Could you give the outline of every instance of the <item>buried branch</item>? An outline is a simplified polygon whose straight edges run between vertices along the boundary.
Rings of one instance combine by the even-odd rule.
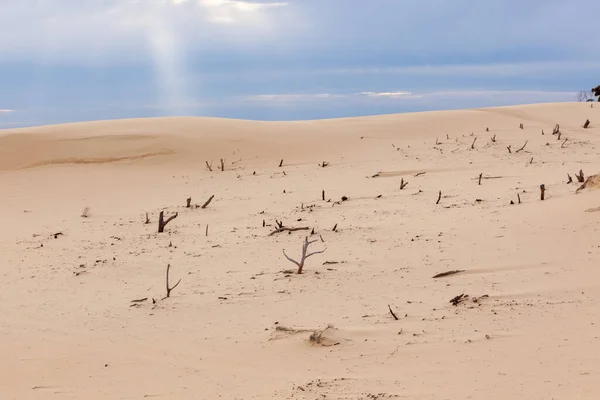
[[[311,253],[307,253],[308,247],[319,240],[315,240],[309,241],[307,236],[305,238],[302,249],[302,254],[301,258],[299,262],[289,257],[283,249],[283,253],[287,260],[293,263],[298,266],[297,274],[302,274],[303,269],[304,265],[306,259],[314,255],[324,253],[326,249],[320,251],[316,251]]]
[[[164,217],[164,211],[161,211],[159,215],[158,228],[158,233],[160,233],[164,232],[164,229],[166,225],[178,216],[177,212],[173,215],[169,217],[165,220]]]
[[[400,190],[402,190],[407,186],[409,182],[407,180],[406,183],[402,177],[400,185]]]
[[[201,207],[203,209],[205,209],[211,202],[214,198],[216,196],[212,195]]]
[[[172,290],[174,289],[180,284],[181,280],[181,279],[172,287],[170,287],[169,282],[169,278],[170,264],[168,264],[166,272],[166,297],[164,298],[169,298]]]
[[[519,152],[524,150],[528,143],[528,141],[526,141],[524,145],[520,148],[517,151],[516,149],[516,153],[520,153]]]
[[[291,233],[291,232],[307,230],[311,229],[309,227],[305,227],[291,228],[281,226],[269,234],[269,236],[272,236],[279,233],[286,232],[286,231]]]
[[[579,174],[575,174],[576,178],[577,178],[578,182],[583,183],[585,180],[584,174],[582,170],[580,168]]]

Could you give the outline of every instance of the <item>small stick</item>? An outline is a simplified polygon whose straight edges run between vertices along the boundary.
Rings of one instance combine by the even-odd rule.
[[[401,181],[400,190],[402,190],[407,186],[409,182],[407,181],[406,183],[402,177]]]
[[[449,134],[446,134],[446,137],[449,141]]]
[[[511,145],[510,145],[508,146],[507,147],[507,148],[510,154],[511,153],[512,155]]]
[[[191,204],[192,198],[190,197],[186,199],[186,208],[190,208],[191,206]]]
[[[533,162],[534,157],[533,157],[530,159],[530,163],[528,164],[532,164]]]
[[[208,224],[207,224],[205,232],[205,236],[208,236],[209,226]]]
[[[587,119],[583,126],[584,129],[587,129],[588,128],[590,124],[590,120],[588,119]]]
[[[555,135],[559,133],[560,129],[559,130],[559,126],[560,125],[556,124],[553,130],[553,133],[551,134]]]
[[[479,175],[478,185],[481,185],[481,182],[483,175],[481,172]]]
[[[568,140],[568,138],[566,138],[563,143],[562,142],[561,148],[564,148],[565,145]]]
[[[414,176],[416,177],[426,174],[426,172],[421,172],[419,173],[418,173]]]
[[[580,168],[579,174],[575,174],[576,178],[577,176],[578,182],[583,183],[585,180],[584,174],[582,170]]]
[[[543,184],[540,185],[541,198],[542,202],[545,198],[545,185]]]
[[[284,161],[282,158],[279,164],[280,169],[281,168],[283,164],[283,160]]]
[[[263,221],[262,226],[265,227],[266,226],[266,222],[263,218]]]
[[[437,137],[436,139],[436,143],[434,144],[439,145],[440,143],[438,139]]]
[[[438,205],[440,203],[442,195],[442,191],[440,189],[438,196],[438,200],[437,198],[436,205]]]
[[[393,317],[395,320],[399,320],[395,313],[392,310],[390,305],[388,305],[388,308],[390,313]]]
[[[526,141],[524,145],[520,148],[517,150],[516,149],[516,153],[517,153],[525,149],[525,148],[528,143],[528,141]]]
[[[474,149],[475,143],[477,139],[477,137],[475,137],[471,146],[471,149]]]
[[[522,122],[520,125],[520,129],[524,129],[524,126]]]
[[[570,175],[569,173],[568,176],[568,180],[567,184],[569,184],[573,182],[573,180],[571,176]]]
[[[558,132],[557,140],[561,140],[561,138],[562,132]]]
[[[213,194],[202,206],[201,208],[204,209],[209,205],[215,196]]]
[[[170,296],[171,291],[177,287],[180,284],[181,280],[181,279],[172,287],[169,286],[169,278],[170,264],[168,264],[166,274],[166,288],[167,292],[166,294],[166,298],[169,298]]]
[[[489,127],[486,127],[486,132],[489,132]]]
[[[545,135],[543,128],[542,130],[542,135]]]
[[[206,160],[206,165],[208,170],[211,172],[213,171],[212,168],[212,163],[209,164],[208,160],[207,162]]]
[[[150,224],[150,220],[147,211],[146,213],[146,217],[145,224]]]
[[[225,160],[221,158],[220,161],[220,169],[223,173],[224,172],[225,166],[224,167]]]
[[[491,141],[495,143],[496,141],[496,135],[494,135],[491,139]]]
[[[322,200],[325,201],[325,190],[322,190]]]
[[[520,195],[521,194],[517,193],[518,200],[518,204],[521,204],[521,200]]]
[[[337,228],[338,224],[336,223],[333,228],[332,230],[333,232],[337,232]]]

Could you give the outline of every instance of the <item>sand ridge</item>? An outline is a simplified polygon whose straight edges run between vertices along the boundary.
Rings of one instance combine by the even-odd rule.
[[[6,361],[0,369],[2,398],[16,398],[311,399],[417,399],[596,398],[600,387],[597,377],[600,345],[597,334],[600,278],[598,270],[599,190],[579,191],[575,175],[581,168],[587,177],[599,172],[600,112],[586,104],[565,103],[315,121],[271,123],[197,118],[177,118],[106,121],[4,131],[0,135],[0,217],[7,229],[0,230],[0,263],[4,287],[0,294],[0,349]],[[282,251],[294,258],[300,256],[303,238],[314,230],[314,250],[327,250],[308,259],[302,275],[294,274]],[[159,212],[178,215],[160,235],[155,231]],[[310,227],[308,231],[273,233],[278,221],[289,227]],[[182,283],[164,300],[167,263],[172,283]],[[200,206],[213,194],[215,199],[205,208],[185,208],[187,197]],[[469,296],[455,307],[449,301],[462,293]],[[434,280],[433,275],[452,270],[464,271]],[[546,200],[540,201],[539,184],[546,184]],[[551,130],[559,123],[561,140]],[[588,130],[581,127],[586,118],[592,122]],[[223,157],[226,171],[216,168]],[[576,181],[567,185],[567,173]]]

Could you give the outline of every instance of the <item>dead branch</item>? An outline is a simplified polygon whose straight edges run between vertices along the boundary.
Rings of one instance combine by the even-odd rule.
[[[306,259],[314,255],[324,253],[326,249],[320,251],[316,251],[311,253],[307,253],[308,248],[310,244],[317,242],[317,240],[309,241],[307,236],[305,238],[302,249],[302,254],[301,258],[299,262],[291,258],[286,254],[284,249],[283,252],[284,256],[291,262],[297,265],[298,269],[297,273],[302,274],[303,269]]]
[[[520,195],[521,194],[517,193],[518,200],[518,204],[521,204],[521,200]]]
[[[465,301],[469,298],[469,295],[464,294],[460,294],[449,301],[452,305],[456,306],[461,303]]]
[[[567,184],[569,184],[573,182],[573,180],[571,176],[570,175],[569,173],[568,176],[568,180]]]
[[[481,185],[481,181],[483,176],[483,173],[480,173],[478,181],[478,185]]]
[[[524,145],[520,148],[517,150],[516,149],[516,153],[517,153],[525,149],[525,148],[528,143],[528,141],[526,141]]]
[[[489,132],[489,127],[486,127],[486,132]]]
[[[208,170],[211,172],[213,171],[212,168],[212,163],[209,164],[208,160],[207,162],[206,160],[206,165]]]
[[[588,128],[590,124],[590,120],[588,119],[587,119],[583,126],[584,129],[587,129]]]
[[[204,209],[210,204],[213,199],[214,199],[215,195],[212,195],[202,206],[201,208]]]
[[[146,213],[146,218],[144,223],[146,224],[150,224],[151,221],[150,220],[147,211]]]
[[[472,149],[474,149],[475,143],[477,139],[477,137],[475,137],[472,143],[471,148]]]
[[[541,184],[540,187],[541,199],[542,201],[545,200],[545,191],[546,189],[544,184]]]
[[[464,270],[453,270],[449,271],[443,272],[433,276],[434,279],[448,276],[464,272]]]
[[[511,153],[512,153],[511,145],[510,145],[508,146],[507,147],[507,148],[510,154]]]
[[[283,160],[284,161],[282,158],[279,164],[280,169],[281,168],[283,164]]]
[[[169,282],[169,278],[170,264],[168,264],[166,272],[166,297],[164,298],[169,298],[170,296],[171,291],[177,287],[180,284],[181,280],[181,279],[172,287],[170,287]]]
[[[395,314],[391,308],[391,307],[389,304],[388,307],[390,313],[393,317],[395,320],[399,320],[399,319],[396,314]]]
[[[329,162],[324,161],[320,164],[318,165],[323,168],[324,168],[328,166],[329,164]]]
[[[522,122],[520,125],[520,129],[524,129],[524,126]]]
[[[225,160],[221,158],[220,161],[220,169],[223,173],[225,169]]]
[[[426,172],[420,172],[414,175],[416,177],[426,174]]]
[[[186,199],[186,208],[190,208],[191,206],[191,204],[192,198],[190,197]]]
[[[208,236],[209,226],[208,224],[207,224],[205,232],[205,236]]]
[[[496,135],[494,135],[491,139],[491,141],[495,143],[496,141]]]
[[[269,234],[269,236],[273,236],[274,235],[282,232],[286,232],[286,231],[291,233],[292,232],[304,230],[308,230],[311,228],[309,227],[304,227],[290,228],[281,226]]]
[[[559,126],[560,125],[556,124],[553,130],[552,135],[557,135],[560,131]]]
[[[561,148],[565,148],[564,147],[568,140],[568,139],[567,137],[561,145]]]
[[[164,211],[161,211],[159,215],[158,228],[158,233],[160,233],[164,232],[164,229],[166,225],[178,216],[177,212],[173,215],[165,220],[164,219]]]
[[[583,183],[585,180],[584,174],[582,170],[580,168],[579,174],[575,174],[576,178],[577,178],[578,182]]]
[[[437,198],[436,205],[438,205],[439,204],[441,200],[442,194],[441,190],[440,189],[438,196],[438,200]]]
[[[337,232],[337,228],[338,224],[336,223],[332,229],[333,232]]]
[[[532,164],[534,159],[534,157],[531,157],[529,164]]]
[[[406,183],[403,178],[401,179],[400,190],[402,190],[407,186],[409,182],[407,181]]]
[[[322,190],[322,200],[325,201],[325,190]]]
[[[83,218],[87,218],[89,217],[90,207],[86,207],[82,210],[81,217]]]

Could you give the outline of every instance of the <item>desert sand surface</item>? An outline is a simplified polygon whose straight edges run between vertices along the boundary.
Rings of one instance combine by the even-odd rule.
[[[0,398],[11,399],[598,399],[600,392],[600,193],[594,180],[582,191],[575,175],[582,169],[586,177],[600,172],[600,106],[587,103],[550,104],[298,122],[260,122],[203,118],[163,118],[82,123],[0,131],[0,279]],[[326,250],[307,259],[301,276],[283,254],[298,259],[306,235],[315,240],[308,252]],[[157,234],[158,212],[179,215]],[[167,264],[172,285],[182,280],[166,299],[165,282]],[[306,227],[310,230],[274,233],[278,220],[287,228]],[[463,272],[439,278],[433,276],[453,269]],[[460,294],[469,295],[454,306],[449,301]],[[540,185],[545,184],[545,201],[540,199]],[[214,198],[206,208],[201,207],[212,194]],[[558,123],[561,136],[551,134]]]

